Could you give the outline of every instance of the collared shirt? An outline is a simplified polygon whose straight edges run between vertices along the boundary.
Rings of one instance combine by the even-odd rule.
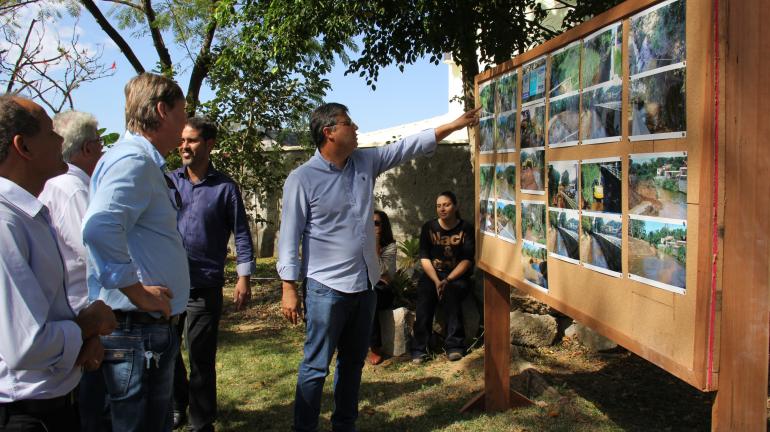
[[[255,268],[252,239],[244,206],[238,187],[232,179],[209,164],[207,176],[194,185],[188,177],[183,166],[170,175],[181,195],[183,204],[178,216],[178,228],[182,236],[189,263],[191,286],[195,288],[221,288],[224,284],[224,268],[227,255],[227,247],[230,234],[234,232],[234,237],[237,256],[236,260],[237,264],[236,269],[238,276],[250,276]]]
[[[88,186],[90,178],[83,170],[72,164],[68,164],[68,172],[48,180],[38,199],[48,208],[51,215],[52,223],[57,235],[57,241],[65,266],[68,284],[67,289],[70,304],[76,313],[85,307],[88,303],[88,291],[86,281],[86,252],[82,241],[81,226],[88,204]]]
[[[106,151],[96,166],[90,183],[91,199],[83,223],[83,239],[88,253],[87,274],[90,299],[98,298],[114,309],[129,311],[138,309],[119,289],[140,282],[145,285],[157,285],[169,288],[172,293],[171,312],[175,315],[184,311],[189,297],[189,273],[186,254],[177,225],[174,198],[175,191],[168,187],[164,173],[165,159],[149,141],[143,137],[126,132],[121,141]]]
[[[67,300],[64,269],[46,207],[33,196],[10,180],[0,177],[0,242],[3,248],[0,258],[0,374],[0,403],[29,399],[46,399],[62,396],[71,391],[80,380],[81,372],[74,365],[82,345],[81,330],[74,321],[75,315]]]
[[[383,147],[356,150],[349,156],[343,169],[339,169],[322,157],[319,151],[308,161],[290,173],[284,186],[277,269],[281,279],[296,281],[306,276],[338,291],[352,293],[367,290],[367,278],[373,287],[381,275],[376,253],[373,217],[373,190],[376,177],[383,172],[399,164],[422,154],[431,155],[436,149],[435,131],[430,129]],[[302,255],[300,259],[299,247],[301,241]]]

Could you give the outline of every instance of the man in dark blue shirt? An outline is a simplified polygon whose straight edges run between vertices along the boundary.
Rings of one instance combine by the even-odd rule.
[[[218,328],[222,310],[225,260],[227,256],[227,245],[232,232],[235,237],[238,278],[234,294],[235,308],[240,309],[250,299],[251,291],[249,278],[254,268],[253,245],[244,206],[238,186],[229,177],[215,169],[210,160],[210,153],[216,142],[217,127],[209,120],[198,117],[188,118],[179,149],[183,167],[170,174],[181,196],[182,205],[178,215],[178,225],[188,256],[191,283],[190,296],[186,311],[186,323],[180,326],[180,332],[186,324],[190,374],[188,383],[182,356],[178,356],[175,374],[174,397],[174,429],[185,423],[185,413],[189,401],[191,428],[196,431],[213,431],[213,423],[216,418],[216,386],[215,363]]]

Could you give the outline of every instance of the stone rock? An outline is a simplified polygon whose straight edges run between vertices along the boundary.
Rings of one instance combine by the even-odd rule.
[[[530,399],[534,399],[545,395],[550,396],[557,392],[548,382],[538,370],[533,367],[531,367],[524,370],[510,379],[510,385],[513,390]]]
[[[384,310],[379,312],[379,316],[383,346],[382,349],[384,353],[390,356],[400,356],[408,352],[408,343],[415,319],[415,313],[403,307],[393,310]]]
[[[591,351],[596,352],[611,350],[617,347],[616,343],[585,326],[577,322],[576,322],[565,330],[565,336],[574,339]]]
[[[541,315],[531,314],[519,311],[514,311],[510,313],[510,339],[512,344],[536,347],[550,346],[554,341],[557,335],[557,323],[555,318],[549,315]]]

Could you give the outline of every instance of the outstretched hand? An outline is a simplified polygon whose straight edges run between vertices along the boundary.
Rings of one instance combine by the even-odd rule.
[[[479,121],[479,112],[482,108],[480,107],[467,111],[453,121],[449,123],[440,126],[435,129],[436,139],[437,142],[442,140],[453,132],[463,128],[477,125]]]

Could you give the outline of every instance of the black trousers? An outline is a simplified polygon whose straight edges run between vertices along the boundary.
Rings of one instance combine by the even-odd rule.
[[[186,342],[189,364],[189,382],[182,356],[178,355],[174,376],[174,410],[184,412],[189,404],[189,414],[190,424],[195,431],[213,431],[213,425],[217,415],[216,373],[215,368],[219,324],[222,313],[223,296],[222,287],[217,288],[192,288],[184,319],[181,319],[178,328],[180,335],[186,330]]]
[[[379,318],[379,311],[384,310],[393,310],[394,296],[392,288],[389,284],[378,282],[375,286],[375,292],[377,296],[377,302],[370,345],[371,348],[382,348],[382,341],[381,328]]]
[[[461,304],[470,291],[470,280],[466,278],[461,278],[449,283],[445,289],[441,301],[437,295],[435,285],[427,275],[423,274],[417,283],[417,298],[416,315],[414,329],[414,337],[411,348],[412,357],[427,354],[429,338],[432,333],[432,325],[437,305],[441,308],[445,319],[446,333],[444,344],[444,349],[448,352],[464,352],[465,348],[464,343],[465,336]],[[438,277],[443,279],[447,275],[439,273]]]
[[[65,403],[48,404],[44,402],[35,401],[31,406],[26,406],[25,402],[6,404],[0,404],[0,432],[67,432],[80,430],[80,423],[77,408],[74,403],[74,397],[68,397],[69,400]]]

